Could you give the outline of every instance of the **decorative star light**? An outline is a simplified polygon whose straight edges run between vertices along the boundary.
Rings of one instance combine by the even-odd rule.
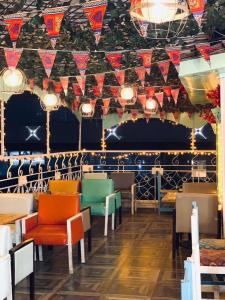
[[[200,127],[202,128],[196,128],[195,131],[195,136],[199,136],[205,139],[207,139],[203,132],[204,126]]]
[[[28,129],[28,134],[29,134],[25,140],[26,141],[31,140],[29,139],[33,138],[37,140],[40,141],[40,139],[38,135],[37,134],[38,131],[41,126],[37,126],[36,128],[32,128],[28,126],[25,127]]]
[[[118,140],[122,139],[121,138],[121,136],[118,136],[116,132],[118,127],[117,125],[116,127],[115,127],[108,129],[107,128],[108,134],[105,139],[106,140],[113,136]]]

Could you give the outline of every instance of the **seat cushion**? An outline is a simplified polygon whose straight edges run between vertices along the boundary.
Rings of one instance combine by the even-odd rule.
[[[81,209],[82,209],[89,206],[90,208],[91,206],[91,215],[98,216],[105,216],[105,202],[93,203],[92,202],[90,203],[86,202],[81,204]],[[109,205],[109,211],[108,215],[110,215],[115,212],[115,204],[114,202]]]
[[[32,238],[37,245],[66,245],[67,243],[67,229],[66,225],[38,225],[33,229],[26,234],[24,236],[24,240]]]
[[[208,249],[221,250],[225,250],[225,239],[202,239],[199,241],[199,245],[201,249]]]
[[[201,249],[200,252],[200,262],[202,266],[225,266],[225,250],[219,250],[205,249]]]

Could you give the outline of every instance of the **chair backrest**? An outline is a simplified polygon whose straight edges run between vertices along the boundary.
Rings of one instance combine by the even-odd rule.
[[[204,182],[185,182],[187,183],[183,183],[182,190],[183,192],[188,193],[196,193],[211,194],[217,193],[217,187],[216,183]]]
[[[115,189],[117,189],[126,190],[131,189],[131,185],[135,183],[135,173],[133,172],[112,172],[110,176],[113,180],[115,185]]]
[[[49,180],[49,190],[51,194],[59,194],[72,195],[78,193],[80,193],[80,180]]]
[[[82,182],[82,201],[95,202],[99,202],[104,200],[106,196],[107,196],[113,193],[114,191],[114,184],[112,179],[83,179]]]
[[[196,202],[199,208],[199,227],[201,233],[210,234],[217,234],[217,225],[218,203],[218,198],[216,194],[210,194],[188,193],[177,193],[176,200],[176,232],[182,232],[191,233],[191,222],[192,206],[192,202]]]
[[[0,256],[3,256],[8,254],[10,249],[12,248],[12,241],[11,236],[10,227],[6,225],[0,225]]]
[[[8,254],[4,256],[0,256],[0,300],[2,300],[6,298],[9,299],[11,299],[12,292],[11,279],[11,272],[10,255]]]
[[[108,178],[107,173],[99,172],[97,173],[83,173],[83,178],[86,179],[106,179]]]
[[[32,193],[21,193],[23,194],[17,193],[0,193],[0,212],[3,213],[8,213],[29,214],[33,212],[34,202],[34,198]]]
[[[61,225],[66,224],[66,220],[71,217],[80,212],[80,198],[79,194],[71,195],[56,195],[42,194],[39,196],[38,205],[38,223],[44,225]]]
[[[90,207],[88,208],[84,208],[86,209],[81,210],[82,219],[83,223],[84,232],[89,231],[87,230],[91,229],[91,211]]]

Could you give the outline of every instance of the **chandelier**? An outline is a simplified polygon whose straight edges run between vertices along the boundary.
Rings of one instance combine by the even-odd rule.
[[[131,2],[130,13],[131,19],[135,27],[141,36],[146,38],[147,37],[160,39],[161,38],[166,38],[177,37],[181,33],[185,26],[187,18],[190,13],[186,0],[130,0]]]

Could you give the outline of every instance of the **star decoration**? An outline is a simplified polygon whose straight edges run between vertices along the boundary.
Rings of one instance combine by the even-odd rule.
[[[115,127],[108,129],[107,128],[108,134],[105,139],[106,140],[110,138],[110,137],[114,137],[118,140],[122,139],[121,138],[121,136],[118,136],[116,132],[118,128],[118,126]]]
[[[26,141],[31,140],[29,139],[33,138],[37,140],[40,141],[40,139],[38,135],[37,134],[38,131],[41,126],[37,126],[36,128],[32,128],[28,126],[25,127],[28,129],[28,134],[29,134],[25,140]]]
[[[196,128],[195,131],[195,135],[196,137],[199,136],[205,139],[207,139],[203,132],[204,126],[200,127],[202,128]]]

